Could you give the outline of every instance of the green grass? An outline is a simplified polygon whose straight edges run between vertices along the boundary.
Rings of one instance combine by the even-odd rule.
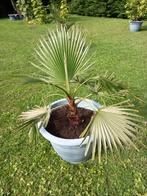
[[[53,196],[62,195],[69,196],[76,195],[94,195],[103,196],[107,195],[114,196],[137,196],[147,194],[147,148],[145,147],[147,134],[145,130],[138,133],[138,143],[139,153],[133,149],[113,155],[108,155],[108,163],[104,158],[100,165],[97,164],[97,160],[77,165],[70,165],[59,158],[51,147],[51,145],[40,136],[39,142],[36,146],[28,144],[28,131],[20,131],[16,128],[18,123],[17,118],[20,113],[36,105],[47,104],[51,102],[56,98],[45,97],[55,90],[54,89],[39,85],[22,85],[22,79],[13,76],[20,74],[25,74],[36,71],[27,63],[33,59],[32,52],[39,38],[46,33],[47,29],[51,29],[55,26],[53,24],[45,25],[29,25],[23,22],[13,22],[6,20],[0,20],[0,79],[1,85],[0,106],[1,110],[0,121],[0,148],[0,195],[32,195],[36,196],[49,195]],[[141,32],[135,33],[129,32],[128,25],[128,20],[99,18],[74,16],[73,20],[81,26],[86,32],[89,40],[92,44],[91,50],[95,51],[94,58],[97,63],[95,71],[105,70],[114,71],[120,79],[136,90],[137,94],[146,102],[141,106],[137,106],[147,121],[147,37],[146,22],[143,23],[144,28]]]

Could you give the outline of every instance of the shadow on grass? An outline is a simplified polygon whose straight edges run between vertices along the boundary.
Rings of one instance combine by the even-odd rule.
[[[142,26],[142,30],[145,31],[147,31],[147,25],[143,25],[145,26]]]
[[[142,107],[141,109],[140,107],[141,113],[141,114],[144,118],[146,122],[147,120],[147,103],[145,103]]]
[[[81,21],[86,21],[88,19],[85,17],[81,17],[81,15],[78,15],[74,14],[70,16],[70,17],[73,22],[77,22],[78,20],[78,22]]]

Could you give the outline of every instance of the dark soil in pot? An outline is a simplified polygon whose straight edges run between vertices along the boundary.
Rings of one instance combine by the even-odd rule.
[[[80,135],[86,127],[90,121],[91,118],[93,114],[93,111],[83,108],[77,108],[77,114],[79,118],[79,122],[77,125],[73,125],[70,121],[69,116],[69,109],[68,105],[64,105],[66,106],[63,106],[53,110],[51,114],[49,122],[46,128],[47,131],[51,133],[51,134],[61,138],[72,139],[79,138]]]

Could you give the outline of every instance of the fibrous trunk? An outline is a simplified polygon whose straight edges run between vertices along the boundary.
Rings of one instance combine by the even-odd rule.
[[[80,120],[77,110],[77,104],[76,106],[75,102],[74,98],[73,98],[69,96],[68,95],[67,101],[68,99],[69,112],[68,116],[67,116],[71,125],[73,126],[77,126],[80,122]]]

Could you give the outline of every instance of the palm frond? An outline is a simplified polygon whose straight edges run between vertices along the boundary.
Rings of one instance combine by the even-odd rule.
[[[20,127],[20,129],[23,129],[27,127],[30,127],[29,134],[30,141],[32,141],[33,138],[36,138],[37,130],[41,128],[42,126],[46,127],[48,123],[50,116],[51,111],[50,107],[37,107],[33,109],[26,112],[22,112],[20,116],[19,115],[19,119],[23,122],[22,123]]]
[[[32,63],[33,66],[41,71],[43,78],[45,75],[52,84],[53,84],[65,86],[65,88],[69,93],[70,89],[70,82],[76,76],[86,72],[92,65],[93,63],[90,62],[90,58],[88,56],[89,49],[89,45],[86,44],[85,38],[81,32],[76,28],[69,29],[68,32],[64,27],[60,27],[60,29],[55,30],[48,33],[47,37],[40,40],[40,43],[35,51],[36,51],[36,55],[37,63]]]
[[[37,77],[29,75],[25,75],[25,77],[24,84],[37,83],[51,84],[50,85],[52,84],[50,83],[49,82],[48,78],[44,77],[41,77],[37,76],[39,77],[35,76]]]
[[[50,82],[49,78],[46,76],[39,76],[38,74],[38,78],[36,75],[36,77],[34,76],[26,75],[25,78],[24,84],[34,83],[32,84],[37,83],[43,83],[49,85],[54,86],[59,89],[63,92],[68,96],[69,96],[68,92],[63,88],[65,87],[62,87],[59,85],[54,84]]]
[[[106,90],[106,91],[111,93],[114,92],[121,90],[127,89],[126,88],[122,83],[120,80],[118,80],[114,73],[105,72],[105,74],[99,74],[101,75],[95,78],[97,82],[102,90]]]
[[[127,89],[127,85],[126,87],[120,80],[118,80],[114,73],[104,72],[106,73],[100,73],[95,76],[91,75],[90,75],[87,77],[86,78],[90,78],[85,82],[85,77],[84,78],[78,77],[80,78],[76,78],[76,82],[81,83],[79,84],[83,83],[88,86],[91,91],[96,94],[98,94],[100,92],[106,92],[110,94],[117,92],[119,92],[121,90],[125,90]],[[95,74],[94,71],[93,73]]]
[[[29,138],[29,143],[32,144],[32,143],[36,144],[38,139],[39,134],[37,126],[35,125],[36,126],[32,126],[30,129],[28,134]]]
[[[142,117],[141,117],[135,113],[133,109],[127,109],[120,106],[110,106],[108,107],[103,107],[97,110],[93,118],[88,126],[83,132],[80,137],[84,137],[88,135],[89,135],[89,139],[85,153],[85,155],[86,155],[88,151],[91,144],[92,144],[92,159],[96,158],[95,157],[96,151],[98,152],[98,157],[100,162],[102,151],[104,150],[105,154],[109,148],[112,153],[114,149],[118,150],[118,147],[124,148],[124,146],[128,146],[131,145],[136,148],[136,147],[132,140],[135,138],[136,134],[136,130],[142,127],[137,124],[142,121]]]

